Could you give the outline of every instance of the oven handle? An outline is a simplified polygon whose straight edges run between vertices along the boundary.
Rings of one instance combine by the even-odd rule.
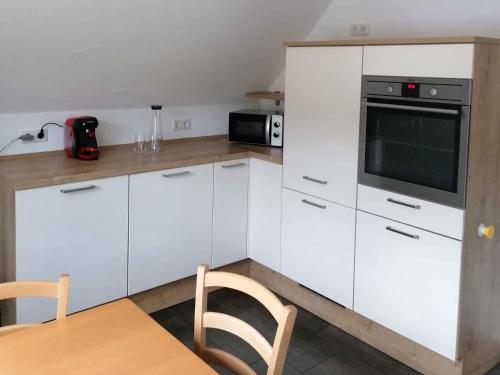
[[[406,105],[388,104],[384,103],[366,102],[361,103],[369,107],[386,108],[394,109],[407,110],[422,112],[438,113],[442,114],[459,115],[460,112],[458,110],[427,107],[411,106]]]

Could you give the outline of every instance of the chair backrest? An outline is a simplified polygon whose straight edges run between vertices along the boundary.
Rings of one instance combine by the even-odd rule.
[[[288,348],[297,313],[297,309],[293,306],[284,306],[274,294],[257,282],[245,276],[224,272],[208,272],[208,266],[202,264],[198,269],[197,276],[194,331],[194,350],[197,355],[209,363],[224,367],[239,375],[256,375],[255,371],[238,358],[231,354],[218,349],[206,347],[206,329],[211,328],[223,330],[238,336],[254,348],[268,365],[267,375],[278,375],[282,374]],[[275,338],[272,346],[258,331],[245,322],[230,315],[207,311],[208,287],[225,287],[241,291],[253,297],[262,303],[272,315],[278,324]]]
[[[58,301],[57,306],[56,319],[62,319],[66,317],[68,301],[68,292],[70,279],[69,275],[64,274],[60,276],[59,282],[39,281],[23,281],[11,282],[0,284],[0,300],[21,297],[41,297],[56,298]],[[0,336],[6,335],[33,325],[18,325],[12,325],[0,328]]]

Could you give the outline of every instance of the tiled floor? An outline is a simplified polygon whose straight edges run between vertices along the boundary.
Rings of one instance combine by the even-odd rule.
[[[417,372],[351,336],[304,310],[300,308],[288,353],[284,375],[329,375],[333,374],[346,375],[389,375],[418,374]],[[234,291],[226,289],[209,294],[208,310],[222,312],[234,315],[246,321],[257,329],[271,342],[275,332],[276,326],[270,314],[256,300]],[[192,300],[152,314],[152,317],[187,346],[192,348],[193,339],[194,301]],[[220,348],[232,353],[251,365],[258,374],[265,374],[266,366],[257,353],[244,342],[230,334],[214,330],[209,330],[207,336],[208,345]],[[500,375],[500,366],[488,374],[490,375]],[[222,369],[216,369],[222,374],[230,374]]]

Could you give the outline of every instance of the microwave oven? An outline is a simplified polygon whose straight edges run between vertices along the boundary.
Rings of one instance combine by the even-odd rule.
[[[280,111],[266,110],[241,110],[229,113],[229,141],[235,142],[262,145],[276,147],[283,147],[284,114]]]

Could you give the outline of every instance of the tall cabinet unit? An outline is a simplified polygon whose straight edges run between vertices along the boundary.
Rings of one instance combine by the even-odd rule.
[[[286,90],[286,134],[283,171],[283,204],[281,269],[282,273],[309,288],[345,306],[352,308],[353,295],[355,218],[360,104],[363,47],[291,47],[287,49]]]

